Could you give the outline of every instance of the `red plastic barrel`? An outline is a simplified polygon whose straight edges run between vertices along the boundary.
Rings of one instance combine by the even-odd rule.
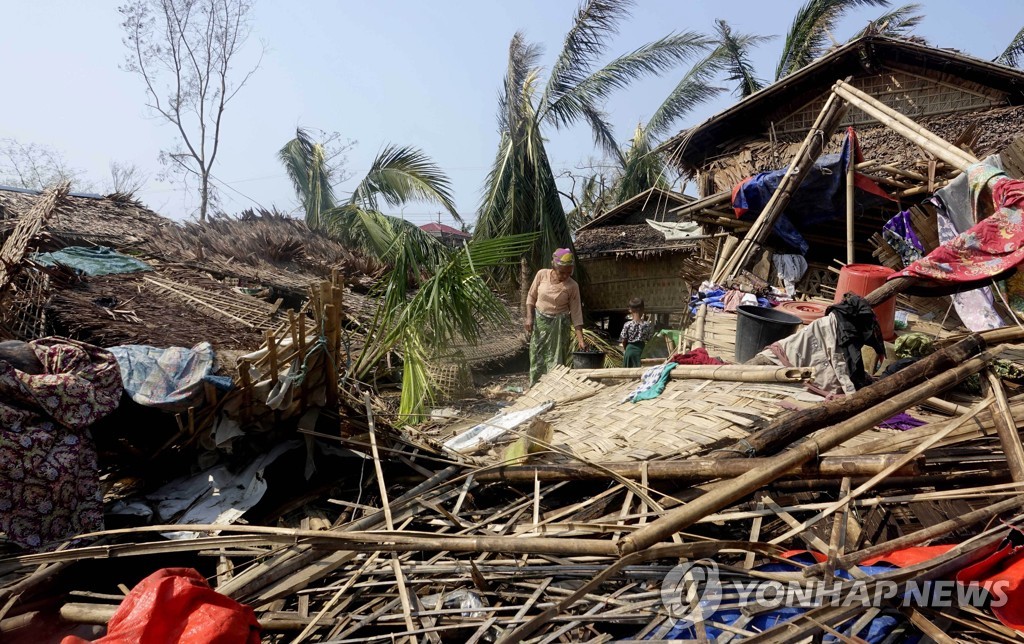
[[[884,284],[889,276],[896,271],[880,265],[858,264],[849,264],[841,269],[839,278],[835,293],[835,302],[841,301],[844,294],[848,292],[853,292],[861,296],[865,296]],[[894,325],[896,300],[894,296],[873,308],[879,323],[884,340],[890,341],[895,338]]]

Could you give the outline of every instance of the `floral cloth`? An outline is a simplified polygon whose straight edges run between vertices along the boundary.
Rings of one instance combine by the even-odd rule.
[[[88,427],[118,407],[122,391],[121,377],[114,356],[101,348],[62,338],[47,338],[30,343],[46,372],[42,375],[28,375],[0,360],[0,529],[14,544],[31,549],[47,549],[74,535],[102,529],[102,495],[99,487],[96,451]]]
[[[641,343],[645,343],[651,338],[653,329],[651,323],[645,320],[635,321],[630,318],[624,325],[620,334],[619,341],[629,343],[637,342]]]
[[[883,227],[882,237],[885,242],[900,256],[905,267],[920,259],[923,255],[923,246],[913,229],[911,223],[909,211],[902,211],[889,220]]]
[[[888,279],[903,277],[914,277],[941,283],[966,283],[977,282],[981,287],[991,278],[1017,266],[1024,260],[1024,220],[1021,210],[1024,205],[1024,181],[1010,179],[999,169],[983,163],[970,165],[967,172],[972,206],[977,224]]]

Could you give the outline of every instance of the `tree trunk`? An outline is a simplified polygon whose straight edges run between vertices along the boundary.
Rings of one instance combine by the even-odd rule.
[[[205,170],[201,175],[201,182],[200,191],[201,199],[199,217],[200,222],[204,224],[207,220],[207,215],[209,200],[209,173]]]

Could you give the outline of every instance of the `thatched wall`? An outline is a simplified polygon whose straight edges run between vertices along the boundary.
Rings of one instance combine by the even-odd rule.
[[[687,304],[688,292],[686,284],[679,275],[690,253],[673,252],[640,256],[603,256],[587,259],[585,265],[587,280],[582,289],[581,296],[588,312],[626,311],[630,298],[639,297],[645,299],[647,313],[668,313],[683,310]]]

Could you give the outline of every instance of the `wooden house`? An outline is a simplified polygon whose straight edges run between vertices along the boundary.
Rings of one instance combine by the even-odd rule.
[[[581,295],[587,311],[596,319],[611,318],[613,327],[625,311],[631,298],[640,297],[645,299],[647,313],[664,316],[684,310],[689,296],[687,286],[679,279],[683,266],[696,249],[696,242],[687,240],[667,240],[666,235],[650,223],[661,224],[678,223],[672,210],[691,202],[693,198],[682,194],[657,188],[652,188],[617,205],[580,228],[576,233],[575,246],[586,273]]]
[[[696,180],[700,200],[679,212],[680,216],[704,223],[710,230],[727,230],[742,235],[748,223],[738,221],[729,205],[731,190],[746,178],[757,173],[786,167],[813,125],[836,81],[851,78],[849,83],[942,137],[973,152],[979,158],[1003,151],[1024,132],[1024,71],[977,59],[952,50],[934,48],[916,42],[869,35],[836,48],[818,60],[669,140],[661,148],[671,162]],[[889,217],[909,206],[922,203],[952,172],[919,148],[851,105],[824,146],[824,153],[839,153],[847,127],[854,127],[868,167],[860,168],[895,198],[882,207],[856,209],[854,247],[856,262],[874,262],[871,239]],[[812,269],[808,274],[811,288],[836,280],[826,267],[836,259],[847,260],[845,226],[838,222],[802,232],[811,246],[807,258]]]

